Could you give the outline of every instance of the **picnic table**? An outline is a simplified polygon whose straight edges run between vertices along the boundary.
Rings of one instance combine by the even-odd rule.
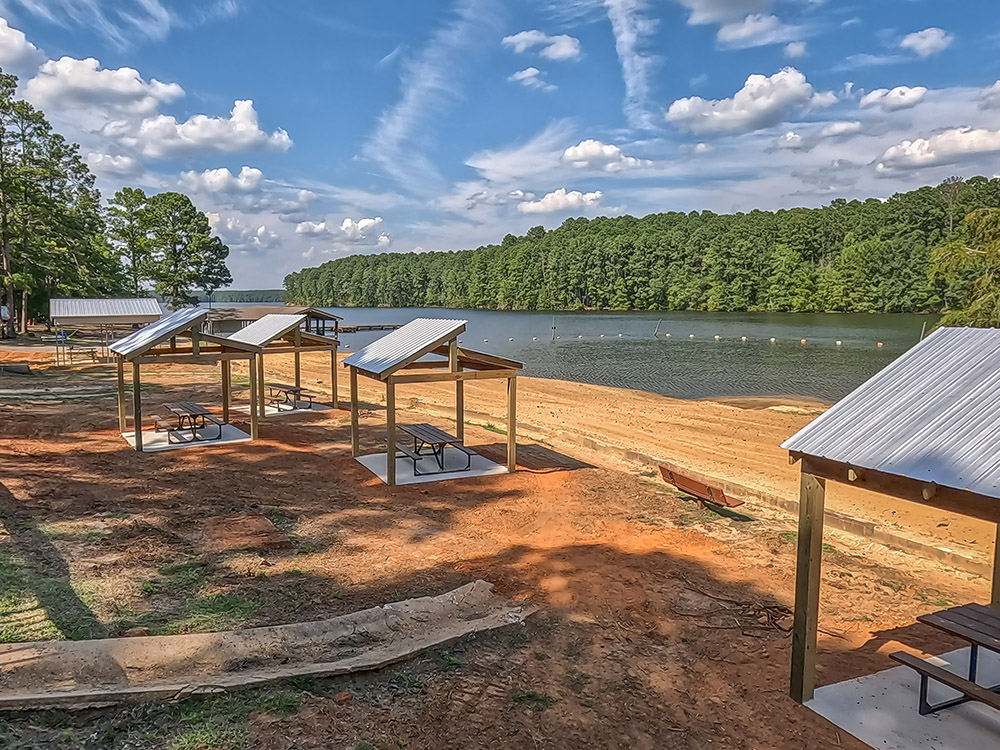
[[[314,395],[297,386],[271,382],[263,384],[268,391],[266,400],[267,404],[275,406],[276,410],[283,411],[282,406],[288,406],[287,410],[292,411],[297,408],[300,400],[308,400],[308,405],[311,410],[313,405]]]
[[[985,687],[977,683],[978,655],[981,647],[1000,655],[1000,609],[972,603],[917,617],[918,622],[926,624],[964,640],[970,644],[968,675],[967,679],[944,669],[929,661],[904,652],[890,653],[890,658],[915,670],[921,676],[918,711],[922,716],[974,700],[1000,710],[1000,685]],[[927,697],[928,683],[931,678],[961,693],[960,697],[930,705]]]
[[[396,424],[397,429],[411,437],[413,441],[413,448],[397,443],[396,448],[413,461],[414,475],[420,475],[445,472],[445,450],[450,446],[462,452],[466,457],[466,466],[462,468],[448,471],[468,471],[471,467],[471,458],[473,451],[465,447],[462,440],[432,425],[424,423],[414,424]],[[433,457],[438,465],[438,471],[430,472],[418,470],[418,462],[428,457]]]
[[[153,416],[156,432],[166,431],[168,442],[193,442],[201,440],[214,440],[221,439],[223,432],[223,422],[217,418],[206,408],[195,402],[168,402],[163,405],[164,409],[170,413],[170,417]],[[210,424],[217,425],[219,434],[209,437],[199,437],[197,430],[206,428]],[[190,436],[182,434],[190,430]]]

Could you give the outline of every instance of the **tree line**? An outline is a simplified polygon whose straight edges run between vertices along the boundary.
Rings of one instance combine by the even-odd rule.
[[[962,316],[983,293],[996,292],[988,278],[989,254],[976,247],[978,214],[1000,208],[1000,179],[956,178],[880,200],[834,200],[827,206],[723,215],[708,211],[659,213],[637,218],[631,216],[569,219],[551,232],[536,226],[522,236],[507,235],[500,244],[453,252],[359,255],[335,260],[287,275],[284,285],[290,302],[327,306],[429,306],[516,310],[623,310],[929,312],[953,311],[952,322],[973,320]]]
[[[123,188],[106,207],[95,185],[95,178],[79,152],[79,148],[54,130],[41,111],[16,97],[17,77],[0,72],[0,304],[9,312],[0,329],[3,337],[14,337],[19,330],[26,331],[29,319],[45,319],[51,297],[138,295],[158,294],[174,307],[195,302],[194,289],[212,290],[232,282],[225,260],[229,250],[211,231],[208,219],[184,194],[168,192],[150,196],[135,188]]]

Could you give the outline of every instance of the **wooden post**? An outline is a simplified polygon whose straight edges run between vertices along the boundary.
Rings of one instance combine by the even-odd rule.
[[[795,598],[790,689],[790,696],[800,704],[812,699],[816,681],[816,659],[822,548],[826,480],[809,473],[803,465],[800,481],[800,496]]]
[[[126,406],[126,394],[124,372],[124,361],[121,357],[117,357],[118,406],[118,415],[120,432],[124,433],[127,427]]]
[[[142,424],[141,393],[140,372],[140,365],[136,362],[132,362],[133,411],[133,416],[135,443],[135,450],[143,453]]]
[[[257,439],[258,435],[258,399],[257,376],[256,364],[252,355],[248,360],[250,399],[251,439]]]
[[[353,367],[349,367],[350,391],[351,413],[350,421],[351,425],[351,448],[353,457],[359,456],[359,415],[358,392],[358,379],[357,370]]]
[[[997,523],[992,576],[991,599],[991,604],[1000,607],[1000,523]]]
[[[221,364],[222,376],[223,419],[224,423],[228,424],[230,420],[231,386],[231,360],[222,360]]]
[[[396,431],[395,386],[391,379],[386,382],[386,405],[387,411],[386,424],[387,484],[394,487],[396,483]]]
[[[508,413],[507,426],[507,453],[508,473],[513,473],[516,469],[516,377],[511,377],[507,379],[507,409]]]
[[[335,348],[331,353],[331,382],[332,404],[334,409],[340,409],[338,379],[338,362],[337,351]]]
[[[297,350],[294,354],[294,384],[296,388],[301,388],[301,363],[300,354]],[[296,328],[294,334],[294,343],[297,348],[301,346],[301,333],[300,329]]]
[[[455,385],[456,389],[455,397],[456,427],[456,435],[464,444],[464,381],[457,380]],[[453,339],[449,344],[449,368],[451,372],[459,372],[461,368],[458,357],[457,341]]]
[[[197,331],[192,331],[191,341],[192,343],[192,352],[195,356],[200,354],[200,333]]]
[[[266,418],[265,380],[264,361],[264,356],[262,352],[257,355],[258,380],[257,378],[258,392],[259,415],[261,419]]]

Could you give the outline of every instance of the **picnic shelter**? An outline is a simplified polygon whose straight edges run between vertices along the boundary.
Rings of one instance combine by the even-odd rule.
[[[890,655],[904,666],[873,676],[887,682],[874,692],[882,702],[895,695],[911,712],[891,730],[900,733],[899,747],[965,746],[962,742],[980,742],[982,726],[990,726],[993,745],[1000,741],[1000,699],[989,679],[1000,682],[1000,432],[1000,329],[939,328],[781,445],[801,467],[798,543],[790,691],[792,699],[815,707],[837,699],[839,685],[816,689],[816,658],[825,496],[828,481],[858,486],[920,505],[930,506],[997,524],[989,602],[971,603],[919,617],[919,621],[970,643],[962,652],[927,661],[904,651]],[[949,723],[963,740],[953,745],[924,744],[906,732],[922,731],[917,708]],[[933,706],[928,695],[943,689],[949,698]],[[894,706],[881,706],[882,722],[893,715]],[[855,694],[843,699],[843,706],[856,706]],[[961,723],[974,712],[987,712],[973,721]],[[858,729],[862,733],[877,725],[868,713],[868,729]],[[920,683],[909,693],[899,686]],[[977,680],[976,659],[982,649]],[[942,664],[954,667],[944,672]]]
[[[396,484],[399,462],[405,467],[411,461],[413,475],[450,475],[454,472],[447,466],[447,456],[458,453],[467,456],[465,467],[459,466],[458,471],[469,470],[476,454],[464,445],[465,405],[465,384],[470,381],[505,380],[507,407],[507,472],[514,472],[516,465],[516,381],[523,363],[459,346],[458,337],[466,330],[467,320],[421,319],[412,321],[347,357],[342,364],[349,369],[350,381],[352,455],[357,458],[360,454],[358,377],[362,376],[385,384],[386,422],[385,482],[391,486]],[[430,425],[397,425],[396,388],[401,385],[435,382],[455,383],[455,436]],[[413,439],[413,447],[397,442],[401,434]],[[436,462],[439,470],[425,471]]]

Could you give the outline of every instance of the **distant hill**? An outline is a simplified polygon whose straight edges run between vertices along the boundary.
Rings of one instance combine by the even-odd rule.
[[[219,290],[212,294],[212,303],[251,303],[274,302],[285,302],[286,292],[281,289],[271,289],[269,290]],[[208,296],[203,293],[198,295],[199,302],[208,302]]]

